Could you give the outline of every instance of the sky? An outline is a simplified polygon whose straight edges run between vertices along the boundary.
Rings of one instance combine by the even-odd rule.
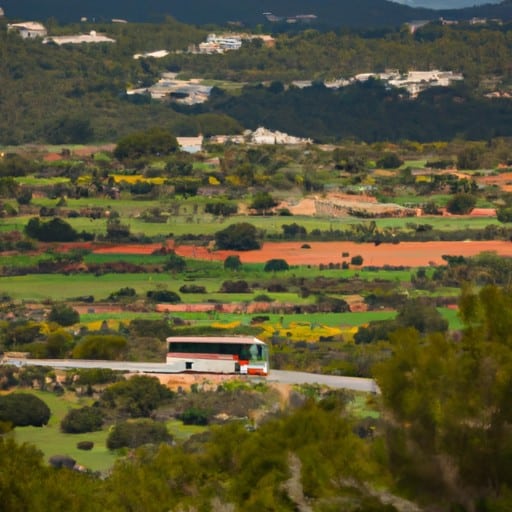
[[[435,9],[447,9],[469,7],[476,5],[487,4],[491,3],[495,4],[501,2],[501,0],[393,0],[393,1],[413,7],[425,7]]]

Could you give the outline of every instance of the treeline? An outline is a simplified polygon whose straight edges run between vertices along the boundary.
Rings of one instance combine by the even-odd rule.
[[[377,32],[320,32],[313,30],[277,36],[275,48],[268,48],[258,40],[244,44],[241,50],[223,55],[194,55],[181,51],[204,39],[208,31],[179,23],[169,18],[157,25],[103,23],[63,26],[49,20],[48,29],[53,34],[84,32],[92,28],[116,38],[116,44],[64,46],[44,45],[39,41],[22,40],[19,36],[0,30],[0,97],[3,115],[0,121],[0,143],[5,145],[32,142],[67,144],[115,140],[131,131],[135,125],[140,131],[156,125],[181,135],[232,133],[260,125],[321,140],[335,140],[349,137],[364,140],[449,140],[456,136],[471,139],[485,139],[510,134],[510,102],[506,99],[487,100],[481,94],[486,90],[509,86],[512,69],[507,63],[512,59],[510,24],[476,29],[468,26],[448,27],[432,24],[411,35],[407,30],[385,30]],[[465,81],[454,88],[428,90],[416,100],[410,100],[405,91],[387,90],[383,84],[370,82],[333,90],[322,87],[321,80],[352,76],[359,72],[382,71],[389,68],[402,70],[440,68],[464,73]],[[210,102],[195,109],[171,108],[173,103],[156,101],[145,95],[126,95],[126,88],[148,86],[155,83],[164,71],[178,72],[182,75],[250,83],[237,96],[214,89]],[[172,52],[164,59],[134,59],[132,54],[164,48]],[[302,89],[287,86],[296,79],[316,79],[313,87]],[[256,84],[273,82],[269,88]]]
[[[291,87],[286,90],[282,87],[246,86],[240,96],[229,96],[220,92],[213,95],[208,103],[197,107],[193,111],[197,113],[208,112],[227,115],[234,118],[241,124],[252,129],[262,126],[299,136],[312,138],[318,142],[331,142],[342,139],[353,138],[370,142],[383,141],[415,140],[420,141],[450,140],[457,137],[473,140],[489,139],[512,134],[512,103],[508,100],[499,99],[493,100],[475,97],[463,87],[433,88],[420,94],[417,99],[410,99],[405,91],[388,89],[382,82],[370,80],[363,83],[356,83],[334,91],[320,83],[305,89]]]

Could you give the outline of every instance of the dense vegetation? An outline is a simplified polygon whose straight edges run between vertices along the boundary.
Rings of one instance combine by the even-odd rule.
[[[132,125],[140,130],[158,126],[179,135],[231,133],[261,125],[320,140],[338,140],[349,136],[364,140],[449,140],[456,136],[482,140],[511,133],[509,99],[486,99],[481,93],[498,89],[507,90],[510,83],[510,25],[460,26],[427,25],[411,35],[407,30],[390,29],[377,33],[308,30],[294,34],[277,34],[275,47],[269,48],[257,40],[244,43],[241,50],[222,55],[193,55],[184,51],[191,44],[197,44],[206,37],[207,31],[168,19],[158,25],[96,23],[86,27],[110,34],[117,42],[110,45],[44,45],[38,40],[22,40],[19,36],[0,30],[2,119],[0,123],[0,143],[8,144],[38,141],[66,144],[116,140],[130,134]],[[433,68],[462,72],[465,77],[464,86],[424,92],[417,100],[410,100],[403,91],[387,91],[380,83],[356,84],[335,91],[321,86],[321,81],[350,77],[358,73],[389,69],[408,70]],[[126,96],[126,88],[148,86],[156,82],[163,71],[179,72],[180,76],[246,83],[241,95],[233,94],[233,85],[218,81],[209,103],[192,110],[138,95]],[[163,59],[133,59],[134,53],[164,48],[172,52]],[[61,26],[53,23],[48,27],[53,34],[81,32],[84,26]],[[287,86],[298,79],[316,81],[314,87],[303,89]],[[273,81],[274,85],[267,88],[258,84]]]

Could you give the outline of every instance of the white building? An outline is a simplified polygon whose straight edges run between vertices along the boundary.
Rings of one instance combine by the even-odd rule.
[[[20,34],[22,38],[26,39],[33,38],[45,37],[47,34],[47,29],[41,23],[37,22],[21,22],[23,23],[8,24],[7,28],[9,32],[16,32]]]
[[[43,44],[52,43],[59,45],[70,44],[93,43],[113,43],[116,41],[114,39],[110,38],[103,34],[99,34],[94,30],[87,34],[74,35],[58,36],[51,36],[47,37],[43,40]]]

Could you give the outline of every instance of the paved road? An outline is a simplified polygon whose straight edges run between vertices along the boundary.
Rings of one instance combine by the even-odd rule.
[[[20,366],[36,365],[63,369],[76,368],[105,368],[136,373],[154,373],[165,374],[177,373],[181,371],[175,366],[164,363],[152,363],[113,361],[67,359],[10,359],[5,363]],[[271,382],[290,384],[318,384],[336,388],[378,393],[379,389],[374,380],[370,379],[317,374],[302,372],[275,370],[271,370],[267,380]]]

